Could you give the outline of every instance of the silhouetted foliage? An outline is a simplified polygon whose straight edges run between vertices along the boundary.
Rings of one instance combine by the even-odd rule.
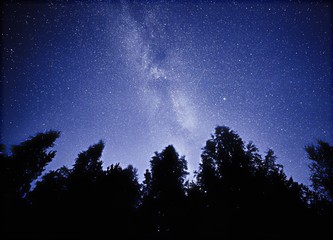
[[[33,191],[29,194],[29,198],[34,204],[43,205],[50,205],[55,204],[63,199],[68,189],[68,178],[71,173],[70,169],[64,166],[54,171],[53,170],[44,175],[41,180],[37,182],[35,187]]]
[[[195,173],[195,178],[189,183],[187,179],[187,162],[184,156],[180,156],[172,145],[167,146],[161,153],[156,152],[150,162],[150,168],[145,171],[142,184],[138,182],[137,170],[131,165],[124,168],[118,163],[112,164],[104,169],[101,157],[105,145],[102,141],[90,146],[87,150],[79,153],[72,168],[64,166],[44,174],[31,190],[31,183],[38,178],[55,155],[55,151],[47,151],[59,136],[59,132],[53,131],[38,134],[18,145],[11,148],[11,153],[7,154],[5,145],[1,145],[2,209],[2,231],[5,237],[63,238],[68,237],[114,238],[137,237],[170,238],[185,237],[189,238],[198,237],[213,238],[234,237],[263,237],[267,238],[300,237],[332,237],[333,213],[332,198],[332,147],[327,143],[319,141],[317,146],[305,147],[312,162],[311,169],[311,178],[314,190],[287,177],[273,150],[269,148],[263,157],[252,141],[246,144],[237,133],[225,126],[218,126],[202,150],[200,166]]]
[[[40,133],[18,145],[11,146],[11,155],[4,155],[2,161],[2,175],[5,197],[8,201],[12,201],[14,196],[15,199],[23,198],[30,189],[31,183],[34,180],[44,171],[45,167],[54,157],[56,152],[52,151],[47,152],[48,148],[53,147],[55,141],[59,136],[61,132],[54,131],[50,131],[45,133]]]
[[[173,146],[170,145],[164,149],[161,153],[155,153],[155,155],[150,162],[151,164],[151,191],[148,193],[155,198],[162,198],[171,195],[175,196],[180,195],[180,196],[184,195],[184,183],[186,175],[188,174],[187,169],[187,163],[184,157],[180,157],[176,151]]]
[[[74,165],[73,170],[73,174],[80,175],[89,175],[93,178],[90,180],[94,180],[103,170],[102,169],[102,162],[100,159],[102,152],[104,148],[104,144],[101,140],[100,142],[92,146],[90,146],[88,150],[80,153],[77,158]]]
[[[314,189],[330,199],[333,202],[333,146],[330,146],[329,143],[322,141],[318,141],[318,146],[311,145],[306,147],[305,149],[308,154],[309,159],[313,161],[310,165],[311,174],[310,178],[312,182],[312,185]]]
[[[51,131],[43,133],[39,133],[18,145],[11,146],[11,154],[7,155],[5,151],[3,151],[4,147],[2,147],[1,162],[1,192],[2,190],[1,199],[1,207],[3,228],[9,231],[15,231],[15,224],[21,225],[21,229],[26,229],[26,223],[29,219],[25,215],[27,208],[26,196],[31,188],[31,184],[44,170],[46,166],[54,157],[56,153],[55,151],[48,151],[49,148],[53,147],[55,140],[60,136],[60,132],[56,131]]]
[[[191,191],[197,195],[201,193],[203,197],[196,197],[197,201],[201,201],[201,211],[202,215],[197,217],[207,220],[201,224],[202,230],[201,235],[211,236],[232,234],[240,228],[244,230],[254,232],[254,234],[266,234],[270,236],[280,237],[292,231],[292,222],[299,224],[304,223],[305,215],[311,214],[308,210],[307,200],[304,196],[307,189],[290,179],[288,181],[283,169],[282,165],[276,163],[276,157],[270,148],[263,159],[255,145],[251,142],[245,146],[243,140],[233,131],[226,127],[217,127],[211,138],[206,142],[206,146],[203,148],[202,159],[197,174],[197,185],[192,186]],[[277,233],[275,230],[278,227],[280,229]],[[219,219],[219,221],[211,220],[213,219]],[[259,221],[261,227],[258,228]]]
[[[149,234],[155,236],[177,236],[181,228],[183,218],[179,219],[180,216],[183,216],[183,209],[185,198],[185,188],[184,183],[187,173],[187,163],[184,157],[180,157],[172,145],[170,145],[164,149],[161,153],[155,152],[155,155],[150,162],[151,169],[145,172],[144,191],[145,195],[143,200],[142,211],[143,217],[147,219],[144,223],[143,229],[146,229]]]

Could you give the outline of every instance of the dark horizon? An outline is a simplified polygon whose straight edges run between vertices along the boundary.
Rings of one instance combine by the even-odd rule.
[[[201,160],[193,181],[188,182],[185,177],[189,174],[187,161],[184,156],[180,156],[174,146],[168,145],[160,152],[156,152],[149,162],[149,168],[145,170],[144,181],[140,184],[135,166],[129,165],[125,167],[118,163],[113,163],[103,170],[101,157],[106,143],[100,141],[79,153],[72,167],[65,166],[45,173],[45,168],[55,157],[56,153],[53,149],[55,142],[60,136],[60,131],[51,131],[36,134],[27,140],[11,148],[11,153],[6,153],[2,144],[0,156],[2,189],[1,190],[1,238],[42,238],[61,239],[69,237],[90,237],[97,238],[127,237],[182,238],[203,237],[207,238],[239,237],[280,239],[290,237],[310,237],[319,238],[332,236],[333,212],[333,147],[322,140],[305,148],[308,158],[312,161],[310,178],[314,190],[287,177],[273,150],[270,150],[262,157],[254,143],[246,144],[236,132],[225,126],[218,126],[202,150]],[[34,181],[41,175],[34,187]]]

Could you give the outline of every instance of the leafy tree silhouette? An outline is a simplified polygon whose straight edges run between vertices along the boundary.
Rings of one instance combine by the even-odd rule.
[[[265,175],[268,177],[273,176],[273,175],[280,176],[283,181],[284,181],[286,177],[283,171],[283,166],[279,164],[276,164],[276,160],[277,158],[275,155],[273,150],[271,149],[269,149],[265,157],[261,166],[263,170]]]
[[[103,141],[99,141],[98,143],[93,145],[88,148],[88,150],[80,153],[77,158],[74,165],[72,174],[75,175],[90,175],[92,181],[103,171],[102,168],[102,162],[100,159],[103,150],[105,145]]]
[[[319,218],[315,216],[315,226],[324,236],[328,236],[333,237],[333,231],[331,226],[333,226],[333,146],[326,142],[318,140],[317,145],[309,145],[305,147],[308,157],[312,161],[309,165],[310,171],[311,172],[310,179],[313,187],[317,194],[310,193],[310,205],[313,210],[321,216]]]
[[[11,146],[11,153],[9,156],[2,150],[1,159],[1,177],[2,183],[1,187],[2,195],[2,207],[2,219],[3,227],[8,232],[15,233],[16,225],[19,224],[25,229],[29,220],[26,217],[27,204],[26,200],[26,196],[31,187],[31,183],[43,172],[47,164],[54,158],[56,151],[48,151],[49,148],[53,147],[56,139],[60,136],[60,132],[56,131],[50,131],[43,133],[39,133],[18,145]]]
[[[96,203],[94,203],[100,207],[99,212],[95,219],[99,219],[97,229],[103,228],[109,230],[112,235],[122,237],[134,236],[139,230],[136,225],[140,222],[137,218],[137,209],[140,203],[140,192],[141,186],[138,181],[137,174],[137,170],[131,165],[130,165],[123,169],[118,163],[110,165],[102,176],[98,180],[96,186]],[[106,216],[105,220],[102,216]]]
[[[321,194],[328,198],[331,201],[333,201],[333,147],[329,145],[329,143],[319,140],[317,146],[313,145],[306,146],[305,149],[307,153],[309,158],[313,162],[309,165],[311,172],[310,180],[311,178],[313,188]]]
[[[56,204],[63,200],[68,190],[68,178],[72,171],[65,166],[64,166],[56,170],[52,170],[44,175],[42,177],[40,181],[37,181],[36,185],[32,192],[29,193],[28,198],[34,205],[38,205],[46,207]]]
[[[199,170],[196,174],[197,180],[197,184],[192,185],[189,196],[195,192],[196,198],[196,204],[201,203],[201,209],[198,218],[209,219],[201,224],[201,231],[200,235],[220,236],[231,235],[244,232],[252,232],[253,236],[262,235],[276,237],[284,236],[287,232],[292,230],[292,223],[304,221],[298,216],[303,216],[307,214],[307,209],[306,200],[302,198],[306,190],[303,186],[296,183],[291,178],[288,181],[282,166],[276,163],[276,157],[272,149],[269,149],[263,160],[255,145],[251,142],[245,145],[242,139],[235,132],[224,126],[217,126],[211,138],[206,143],[201,156],[202,160],[199,166]],[[202,194],[203,197],[198,197],[198,192]],[[275,231],[278,226],[281,230]]]
[[[288,236],[301,237],[309,236],[319,238],[333,236],[331,227],[333,223],[332,190],[332,147],[327,143],[319,141],[317,146],[312,145],[305,148],[312,162],[311,175],[314,191],[286,176],[282,165],[278,164],[274,151],[269,148],[263,157],[256,146],[251,142],[246,145],[236,132],[225,126],[218,126],[202,150],[200,166],[195,173],[195,179],[190,183],[186,182],[187,170],[187,162],[184,156],[180,156],[172,145],[167,146],[161,153],[156,152],[150,162],[150,168],[145,171],[143,185],[139,183],[136,169],[131,164],[124,168],[118,163],[109,165],[104,171],[101,158],[105,143],[100,141],[79,154],[72,168],[62,167],[44,174],[36,183],[35,188],[31,190],[31,182],[41,175],[45,167],[55,157],[55,151],[48,151],[60,134],[57,130],[41,133],[12,148],[11,155],[7,154],[4,145],[1,145],[2,210],[3,228],[12,237],[31,237],[40,238],[46,236],[56,238],[72,237],[111,238],[142,237],[169,238],[184,237],[208,237],[220,238],[234,236],[259,237],[280,238]]]
[[[107,229],[111,232],[113,236],[128,236],[132,235],[137,231],[134,222],[136,215],[136,209],[140,201],[140,185],[137,178],[137,170],[131,165],[124,169],[118,164],[111,165],[104,171],[102,167],[101,155],[105,144],[101,141],[79,154],[71,170],[66,167],[62,167],[55,171],[51,171],[43,176],[41,181],[37,182],[35,189],[29,194],[29,198],[32,203],[33,211],[37,213],[35,221],[45,232],[43,233],[53,232],[60,233],[59,237],[65,234],[73,237],[82,236],[100,237],[104,234],[99,229]],[[38,218],[44,213],[45,209],[49,209],[50,216],[47,220]],[[56,225],[58,229],[53,229]]]
[[[48,149],[54,146],[55,140],[60,136],[60,132],[54,131],[48,131],[50,132],[40,133],[18,145],[11,146],[11,155],[4,155],[2,161],[2,170],[3,190],[6,201],[8,203],[24,198],[27,193],[30,189],[32,181],[36,179],[44,170],[47,164],[54,158],[56,151],[51,151],[47,152]]]
[[[36,225],[38,227],[38,237],[52,233],[54,236],[58,233],[69,232],[68,227],[72,224],[69,220],[69,217],[72,210],[68,203],[68,180],[71,170],[64,166],[56,170],[53,170],[47,173],[37,182],[35,187],[27,196],[28,201],[30,202],[29,209],[29,217],[31,221],[29,228],[34,230]]]
[[[101,158],[104,147],[104,141],[100,141],[97,143],[90,146],[87,150],[80,153],[78,155],[68,177],[68,190],[66,196],[66,209],[68,213],[67,220],[72,226],[71,232],[79,234],[82,229],[86,229],[86,234],[91,233],[98,225],[100,221],[97,217],[101,212],[100,206],[98,203],[98,194],[96,186],[99,178],[103,176],[104,172],[103,171]],[[92,219],[96,219],[93,222]]]
[[[236,226],[235,222],[240,220],[240,209],[244,201],[242,201],[242,194],[244,194],[251,174],[251,163],[244,150],[244,144],[241,138],[235,132],[224,126],[217,126],[211,138],[207,141],[202,153],[202,161],[199,166],[199,170],[196,175],[198,185],[205,197],[205,209],[203,218],[208,219],[219,219],[219,221],[206,221],[203,226],[203,230],[204,234],[222,235],[231,229],[232,226]]]
[[[185,188],[184,184],[187,173],[187,163],[184,157],[180,157],[173,146],[169,144],[161,153],[155,152],[155,155],[150,162],[151,167],[150,171],[146,171],[144,184],[146,193],[142,206],[143,216],[146,219],[144,228],[153,236],[177,236],[182,229],[182,224],[181,219],[185,218],[183,208],[185,201]]]
[[[262,157],[259,153],[259,150],[251,140],[246,146],[245,153],[247,159],[248,159],[251,172],[252,172],[253,175],[261,165],[262,163]]]

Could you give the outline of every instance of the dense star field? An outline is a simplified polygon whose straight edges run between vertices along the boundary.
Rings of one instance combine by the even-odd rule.
[[[118,162],[123,165],[132,164],[136,167],[141,179],[155,151],[160,151],[171,143],[181,155],[185,155],[191,174],[198,166],[203,146],[217,125],[225,125],[236,131],[246,142],[252,140],[264,154],[271,147],[278,157],[277,162],[284,165],[286,174],[303,183],[309,184],[308,162],[304,146],[316,142],[319,138],[333,144],[332,87],[332,38],[331,5],[324,1],[302,2],[287,1],[262,3],[258,1],[229,1],[222,3],[215,1],[91,1],[68,2],[64,1],[50,1],[44,4],[40,1],[14,2],[5,1],[2,5],[1,142],[9,145],[19,143],[35,133],[52,129],[61,131],[61,136],[56,144],[57,155],[48,168],[52,170],[63,165],[72,166],[78,153],[102,139],[106,145],[102,157],[105,166]]]

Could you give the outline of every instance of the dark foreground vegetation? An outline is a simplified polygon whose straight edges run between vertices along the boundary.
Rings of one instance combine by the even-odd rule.
[[[333,239],[332,203],[333,193],[333,147],[327,143],[320,141],[315,145],[305,148],[312,163],[310,167],[311,173],[312,189],[285,176],[282,165],[277,164],[275,154],[271,149],[262,157],[253,143],[246,144],[235,132],[226,127],[217,127],[203,149],[200,164],[195,174],[194,181],[186,181],[187,171],[187,163],[184,157],[180,157],[172,145],[168,146],[161,152],[154,155],[150,161],[150,168],[145,171],[143,183],[139,183],[136,169],[132,166],[123,167],[116,163],[103,170],[101,158],[104,143],[100,142],[79,153],[72,168],[62,167],[44,174],[45,166],[53,159],[56,153],[50,149],[61,133],[54,131],[40,133],[16,146],[12,146],[9,154],[2,145],[1,153],[1,239],[16,237],[26,238],[30,237],[47,239],[54,238],[61,239],[69,237],[117,239],[128,237],[179,238],[209,238],[228,239],[232,237],[289,239],[291,237],[315,237],[315,239]],[[41,176],[33,189],[30,184]]]

